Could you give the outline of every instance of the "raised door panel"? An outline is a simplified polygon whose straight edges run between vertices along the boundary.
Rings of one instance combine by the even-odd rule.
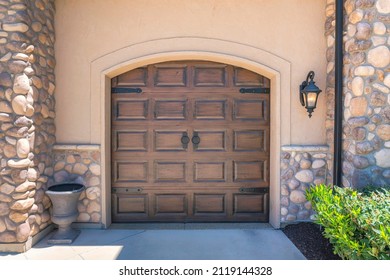
[[[194,197],[194,209],[193,211],[195,215],[216,214],[225,214],[226,216],[226,195],[224,194],[195,194]]]
[[[194,117],[195,119],[200,120],[225,120],[226,118],[226,100],[196,100],[195,102]]]
[[[114,161],[114,166],[113,170],[114,178],[114,183],[121,182],[147,182],[148,174],[149,170],[148,169],[148,162],[146,161]]]
[[[185,151],[186,149],[183,145],[181,141],[182,138],[187,131],[184,130],[180,131],[176,131],[158,130],[154,132],[154,141],[155,151],[161,152],[178,151]]]
[[[155,197],[155,211],[156,215],[163,214],[179,214],[186,215],[187,213],[187,198],[185,194],[156,194]]]
[[[268,79],[258,74],[242,68],[234,68],[234,72],[233,81],[235,86],[259,87],[264,87],[269,86],[269,82],[267,81]]]
[[[200,144],[199,142],[197,149],[195,146],[195,150],[200,152],[211,151],[225,151],[226,149],[226,131],[212,131],[198,130],[194,130],[194,133],[197,133],[200,139]]]
[[[154,82],[154,86],[159,87],[185,87],[187,84],[187,66],[183,65],[179,65],[169,64],[167,65],[159,65],[155,66]]]
[[[141,67],[143,68],[138,68],[120,75],[117,77],[113,79],[113,87],[132,87],[139,86],[139,87],[148,85],[147,84],[147,74],[148,72],[146,67]]]
[[[197,87],[222,87],[226,85],[226,67],[224,66],[217,66],[213,67],[211,66],[205,67],[199,66],[195,66],[194,69],[194,86]]]
[[[146,99],[135,100],[129,99],[119,98],[114,100],[114,106],[113,110],[114,112],[113,121],[133,121],[146,120],[148,116],[148,100]]]
[[[186,120],[187,118],[187,100],[155,100],[154,105],[154,111],[155,119],[158,120]]]
[[[266,133],[268,133],[264,130],[238,130],[234,131],[234,151],[238,151],[238,152],[242,151],[255,152],[263,152],[267,151],[266,140]]]
[[[226,169],[225,162],[195,162],[194,165],[194,181],[197,182],[225,182],[226,180]]]
[[[148,149],[148,141],[147,143],[148,136],[148,132],[146,131],[119,130],[118,130],[114,132],[114,151],[119,152],[125,151],[128,152],[139,152],[137,151],[146,152]]]
[[[157,161],[156,160],[154,170],[155,168],[155,181],[158,182],[185,182],[186,180],[186,163],[184,162],[170,161]]]
[[[235,182],[264,182],[266,178],[265,175],[266,165],[264,161],[260,160],[256,160],[254,161],[234,161],[234,178],[233,178]]]
[[[266,198],[264,194],[250,194],[252,195],[244,194],[236,194],[233,196],[234,210],[234,214],[260,213],[264,213],[266,210],[265,204],[265,200]]]
[[[234,102],[234,106],[233,119],[240,120],[252,120],[265,121],[268,119],[267,116],[267,111],[266,107],[267,105],[267,101],[265,100],[235,100]]]
[[[147,195],[123,195],[119,194],[115,196],[118,210],[117,213],[119,214],[123,213],[130,214],[147,214],[148,210],[148,199]]]

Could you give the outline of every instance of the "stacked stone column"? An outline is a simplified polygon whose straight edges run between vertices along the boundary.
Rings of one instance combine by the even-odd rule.
[[[24,243],[50,224],[50,216],[48,210],[51,202],[44,192],[48,178],[53,173],[51,153],[51,147],[55,143],[54,108],[54,68],[55,64],[54,53],[54,1],[48,0],[0,0],[0,123],[1,127],[0,136],[0,243]]]
[[[343,103],[344,107],[343,126],[343,185],[358,188],[368,185],[379,185],[390,184],[390,76],[389,72],[390,62],[389,40],[390,28],[390,0],[345,0],[345,18],[344,27],[345,31],[344,42],[344,78]],[[327,20],[325,26],[328,46],[327,55],[328,64],[327,95],[327,118],[326,123],[328,144],[333,154],[334,104],[334,62],[335,0],[328,0],[326,11]]]
[[[329,148],[329,153],[328,168],[329,170],[327,179],[329,183],[333,181],[333,165],[334,143],[334,124],[335,102],[335,0],[327,0],[326,11],[325,33],[327,45],[326,60],[327,58],[327,73],[326,88],[325,92],[326,96],[326,102],[327,106],[326,111],[326,119],[325,123],[326,131],[326,141]]]
[[[390,52],[389,48],[390,42],[389,36],[390,32],[390,0],[366,0],[354,1],[348,0],[345,4],[347,27],[345,38],[345,52],[344,56],[345,68],[344,116],[343,136],[344,140],[343,185],[359,188],[370,184],[377,185],[390,184],[390,76],[389,72],[390,66]]]

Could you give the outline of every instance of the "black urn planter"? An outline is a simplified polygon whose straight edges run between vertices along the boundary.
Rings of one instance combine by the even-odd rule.
[[[69,244],[73,242],[77,237],[80,233],[80,231],[72,229],[71,225],[77,218],[79,213],[77,206],[78,200],[81,194],[85,189],[84,185],[76,183],[63,183],[61,184],[57,184],[49,187],[46,193],[50,198],[52,203],[52,207],[51,216],[52,222],[58,225],[58,231],[54,233],[52,237],[48,241],[48,243],[55,244]]]

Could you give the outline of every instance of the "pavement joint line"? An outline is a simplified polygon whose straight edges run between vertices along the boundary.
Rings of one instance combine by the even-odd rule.
[[[146,232],[146,230],[140,230],[140,232],[136,232],[132,234],[126,236],[109,242],[106,242],[109,244],[105,244],[108,245],[112,245],[124,240],[126,240],[126,239],[140,234]],[[97,245],[94,247],[105,246],[106,245],[104,245]],[[91,250],[93,250],[92,248]]]
[[[142,231],[132,234],[117,240],[109,244],[111,245],[115,244],[126,239],[139,235],[146,232],[148,230],[142,230]]]
[[[143,231],[130,235],[119,240],[118,240],[114,243],[111,244],[115,244],[119,242],[133,237],[144,233],[148,231],[147,230],[143,230]]]

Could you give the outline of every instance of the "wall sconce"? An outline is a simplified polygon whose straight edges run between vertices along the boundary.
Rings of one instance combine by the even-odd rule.
[[[312,114],[312,113],[316,107],[318,96],[322,91],[316,86],[314,81],[313,80],[315,75],[314,71],[310,71],[307,76],[306,80],[305,82],[304,80],[300,86],[300,101],[302,105],[306,108],[308,113],[309,113],[309,118],[311,118]]]

